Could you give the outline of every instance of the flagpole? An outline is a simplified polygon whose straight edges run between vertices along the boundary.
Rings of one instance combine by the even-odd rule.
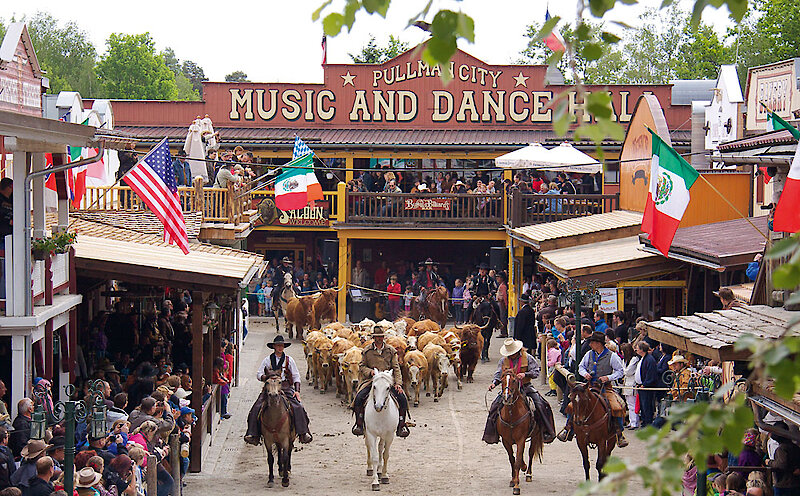
[[[746,216],[706,178],[703,175],[700,171],[697,171],[700,178],[718,195],[742,218],[746,220],[763,238],[769,242],[768,236],[764,233]],[[648,129],[653,135],[660,136],[657,132],[645,125],[646,129]]]

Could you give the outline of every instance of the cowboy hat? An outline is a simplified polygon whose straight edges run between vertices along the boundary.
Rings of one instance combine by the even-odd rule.
[[[120,371],[116,369],[116,367],[112,364],[110,363],[103,368],[104,372],[108,374],[120,374]]]
[[[54,436],[50,441],[50,446],[45,450],[49,453],[58,449],[61,449],[65,447],[65,436]]]
[[[688,364],[687,360],[684,356],[680,355],[675,355],[668,363],[669,367],[670,366],[677,363],[681,363]]]
[[[292,261],[290,257],[286,256],[287,257],[282,257],[284,258],[280,261],[283,263],[292,263]]]
[[[274,349],[275,345],[279,344],[284,345],[285,348],[291,346],[291,342],[285,342],[283,336],[281,335],[277,335],[271,343],[267,343],[267,347]]]
[[[521,351],[523,347],[522,341],[516,340],[512,338],[506,338],[504,343],[500,350],[500,354],[503,356],[510,356]]]
[[[427,258],[424,263],[426,265],[434,265],[434,263],[432,259],[431,258]]]
[[[487,263],[483,262],[481,262],[478,266],[477,268],[480,269],[484,269],[488,270],[489,269],[489,265]]]
[[[167,397],[171,396],[174,392],[173,388],[172,390],[165,382],[165,384],[159,385],[156,389],[156,391],[160,391],[164,393]]]
[[[385,331],[383,327],[375,325],[373,328],[371,335],[373,338],[378,337],[385,337]]]
[[[603,332],[599,331],[594,331],[588,339],[589,343],[593,341],[605,345],[606,340],[606,336]]]
[[[178,399],[184,399],[191,395],[193,393],[190,391],[188,391],[181,387],[178,387],[174,394]]]
[[[100,482],[102,475],[94,471],[94,469],[90,467],[83,467],[77,474],[77,482],[75,485],[76,488],[90,488],[94,486]]]
[[[31,439],[22,449],[20,453],[22,458],[29,459],[33,459],[39,456],[53,445],[46,444],[43,440]]]
[[[429,190],[428,186],[424,183],[423,183],[419,185],[417,189],[421,192],[424,191],[429,191]]]

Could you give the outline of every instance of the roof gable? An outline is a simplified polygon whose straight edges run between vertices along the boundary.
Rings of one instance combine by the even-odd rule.
[[[23,44],[26,53],[34,76],[41,79],[45,73],[41,68],[32,43],[26,24],[23,22],[16,22],[9,25],[4,38],[0,47],[0,68],[13,61],[19,43]]]

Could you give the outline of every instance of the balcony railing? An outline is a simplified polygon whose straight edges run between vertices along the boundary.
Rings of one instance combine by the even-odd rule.
[[[504,223],[503,194],[452,194],[386,193],[345,192],[345,211],[344,222],[352,224],[374,224],[378,225],[401,224],[425,227],[443,227],[500,228]]]
[[[508,222],[511,227],[519,227],[527,225],[538,224],[608,212],[619,209],[619,194],[610,195],[592,194],[545,195],[541,194],[517,193],[508,196]]]
[[[202,222],[214,222],[232,224],[237,224],[250,220],[244,213],[250,209],[251,192],[242,188],[237,189],[231,184],[226,188],[211,188],[203,187],[201,179],[192,187],[178,187],[178,194],[181,205],[184,212],[203,212]],[[132,189],[126,186],[103,186],[99,187],[87,186],[85,194],[81,201],[80,210],[89,211],[140,211],[147,210],[146,206]]]

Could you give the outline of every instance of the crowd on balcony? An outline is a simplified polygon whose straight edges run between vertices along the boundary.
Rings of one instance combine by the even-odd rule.
[[[169,472],[170,452],[169,438],[172,433],[178,435],[180,474],[185,474],[189,464],[189,448],[192,427],[198,415],[189,405],[192,394],[201,394],[204,405],[212,393],[212,384],[193,385],[190,372],[192,337],[189,314],[191,295],[186,291],[163,300],[157,312],[154,303],[139,313],[130,301],[118,300],[112,312],[99,312],[83,332],[79,333],[74,400],[84,400],[89,409],[94,403],[90,388],[98,384],[106,409],[105,432],[99,433],[91,427],[91,418],[77,422],[75,430],[75,479],[78,494],[140,496],[145,492],[143,472],[157,470],[158,496],[167,495],[175,483]],[[33,394],[18,403],[18,415],[10,425],[8,416],[0,417],[0,495],[21,494],[7,488],[15,487],[25,494],[48,494],[63,487],[65,436],[65,425],[52,416],[55,389],[47,378],[36,378],[34,391],[47,392],[44,396]],[[222,420],[230,417],[226,410],[227,395],[233,376],[233,346],[223,337],[220,356],[214,359],[213,381],[221,390]],[[32,439],[33,414],[38,405],[44,407],[48,420],[44,439]],[[5,411],[6,405],[1,401],[7,391],[0,382],[0,410]],[[155,455],[156,465],[147,467],[147,455]]]

